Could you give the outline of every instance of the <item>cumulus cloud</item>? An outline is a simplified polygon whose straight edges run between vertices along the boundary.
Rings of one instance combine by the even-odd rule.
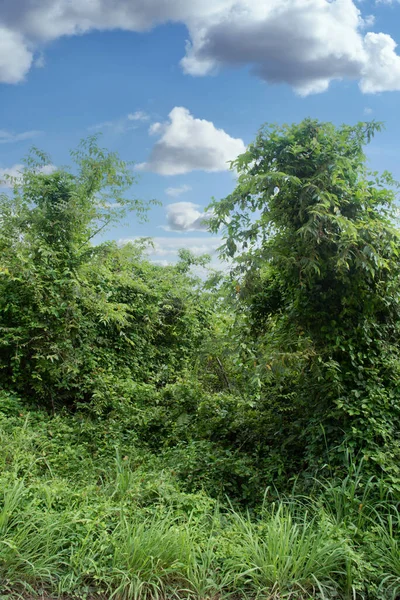
[[[78,35],[94,30],[120,29],[130,31],[146,31],[157,25],[168,21],[185,22],[194,17],[199,18],[208,17],[225,6],[229,8],[233,0],[193,0],[189,2],[185,0],[150,0],[17,0],[2,0],[1,7],[1,19],[8,28],[19,30],[32,40],[41,41],[50,41],[66,35]]]
[[[39,167],[38,172],[43,174],[46,175],[54,173],[57,169],[57,168],[55,165],[49,164],[41,167]]]
[[[245,145],[241,139],[231,137],[223,129],[217,129],[212,122],[202,119],[194,118],[185,107],[176,107],[169,113],[169,121],[161,128],[162,134],[154,146],[148,161],[137,166],[139,169],[152,171],[164,175],[173,175],[184,174],[194,170],[202,170],[210,172],[215,172],[228,170],[230,161],[234,160],[237,156],[245,151]]]
[[[191,231],[206,231],[208,227],[207,221],[210,217],[211,213],[205,213],[199,210],[200,206],[191,202],[178,202],[169,205],[166,207],[167,213],[167,225],[163,228],[170,231],[190,232]]]
[[[165,190],[166,194],[172,197],[177,197],[183,194],[188,192],[192,190],[191,186],[187,185],[188,184],[184,184],[178,187],[170,187]]]
[[[354,0],[208,0],[82,0],[2,0],[0,18],[0,82],[15,83],[23,79],[32,64],[34,49],[40,50],[44,44],[63,36],[77,35],[94,30],[120,29],[130,31],[146,31],[161,23],[176,22],[185,24],[189,33],[189,44],[181,64],[187,74],[202,76],[226,66],[248,66],[259,76],[269,82],[291,84],[301,95],[325,91],[333,79],[358,79],[362,91],[371,93],[399,89],[398,56],[395,51],[395,41],[385,33],[364,33],[374,23],[373,15],[362,16],[361,9]]]
[[[377,34],[371,32],[366,35],[365,42],[366,51],[368,55],[368,59],[363,69],[360,85],[361,90],[366,93],[373,93],[387,91],[400,91],[400,56],[396,54],[395,48],[398,46],[390,36],[382,33]]]
[[[158,122],[154,122],[156,123],[151,124],[148,131],[149,133],[149,135],[154,135],[161,134],[164,128],[163,124]]]
[[[33,60],[33,55],[28,48],[24,36],[20,34],[18,30],[13,30],[6,27],[2,26],[0,14],[0,82],[4,83],[13,84],[17,83],[23,80],[32,66]]]
[[[13,143],[28,140],[33,138],[41,134],[41,132],[33,130],[19,133],[16,133],[4,130],[0,130],[0,144]]]
[[[242,1],[233,5],[228,15],[221,13],[201,28],[190,28],[192,40],[182,64],[186,72],[196,75],[205,74],[223,65],[250,65],[257,74],[268,81],[291,83],[300,94],[325,91],[332,79],[345,77],[356,78],[359,74],[364,60],[363,43],[359,30],[363,23],[359,11],[352,0],[292,0],[284,2],[280,0],[271,0],[267,3],[262,0]]]
[[[400,58],[394,53],[395,43],[389,35],[379,41],[390,56],[388,60],[377,43],[370,43],[374,35],[385,35],[367,33],[364,37],[362,31],[374,24],[373,14],[362,18],[360,10],[353,0],[275,0],[241,0],[232,4],[230,12],[222,11],[199,27],[197,22],[189,26],[191,37],[186,56],[181,63],[186,72],[195,75],[204,75],[226,65],[239,66],[248,65],[262,78],[273,83],[290,83],[301,96],[325,91],[333,79],[359,79],[362,92],[371,92],[397,89],[395,85],[400,85],[400,77],[396,69],[393,74],[387,65],[397,63]]]

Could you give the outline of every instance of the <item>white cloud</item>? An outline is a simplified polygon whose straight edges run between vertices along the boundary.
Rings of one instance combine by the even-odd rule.
[[[151,261],[156,265],[164,267],[169,266],[170,262],[169,264],[168,260],[163,259],[157,260],[155,259]]]
[[[0,168],[0,187],[5,187],[10,188],[13,186],[13,182],[19,179],[24,168],[23,164],[16,164],[11,167],[7,168]],[[12,180],[8,179],[12,177]]]
[[[367,15],[363,20],[362,26],[363,28],[367,28],[372,27],[375,23],[375,15],[374,15],[370,14],[372,15]]]
[[[107,129],[112,128],[116,125],[117,121],[105,121],[88,127],[88,131],[101,131]]]
[[[386,91],[400,91],[400,56],[396,54],[395,50],[397,45],[393,39],[388,35],[381,33],[370,33],[366,34],[365,43],[366,51],[368,55],[368,59],[363,69],[360,85],[361,90],[366,93],[374,93]]]
[[[156,123],[151,124],[149,128],[149,135],[155,135],[159,134],[163,131],[163,127],[164,128],[162,124],[158,122],[154,122]]]
[[[0,130],[0,144],[13,143],[28,140],[33,138],[41,134],[41,132],[33,130],[20,133],[16,133],[4,130]]]
[[[178,250],[182,248],[188,249],[197,256],[204,254],[213,254],[216,252],[217,248],[221,246],[222,242],[220,238],[213,237],[179,237],[175,238],[163,237],[157,237],[153,238],[154,247],[151,251],[151,254],[158,256],[171,257],[177,255]]]
[[[369,107],[365,107],[363,113],[364,111],[364,115],[368,116],[372,114],[373,113],[373,109]]]
[[[229,163],[246,150],[243,140],[230,137],[224,130],[216,128],[212,122],[202,119],[194,118],[186,108],[176,107],[169,113],[169,122],[164,126],[162,135],[153,148],[148,162],[138,165],[139,169],[152,171],[164,175],[173,175],[184,174],[194,170],[202,170],[212,172],[229,170]]]
[[[178,250],[182,248],[188,249],[198,256],[206,253],[213,254],[222,244],[222,239],[215,236],[193,237],[188,237],[157,237],[151,238],[152,246],[149,242],[148,251],[153,256],[164,257],[177,255]],[[120,246],[131,242],[136,242],[142,238],[136,237],[131,238],[123,238],[117,241]]]
[[[255,73],[271,83],[290,83],[300,95],[325,91],[333,79],[360,79],[368,57],[361,31],[372,24],[371,14],[363,20],[360,11],[352,0],[269,0],[241,0],[232,5],[230,12],[222,12],[199,27],[195,24],[189,28],[191,32],[191,41],[182,64],[185,71],[194,75],[203,75],[226,65],[240,66],[250,65]]]
[[[105,30],[120,29],[128,31],[143,31],[148,30],[158,24],[169,21],[186,22],[194,17],[198,18],[210,16],[213,12],[217,12],[224,6],[228,7],[232,4],[232,0],[173,0],[21,0],[2,0],[1,17],[5,25],[11,29],[17,29],[32,40],[42,42],[54,40],[62,36],[83,34],[95,30]]]
[[[150,118],[148,114],[143,111],[140,111],[140,110],[133,113],[128,114],[128,120],[133,121],[146,121]]]
[[[7,168],[0,168],[0,188],[12,188],[15,183],[21,182],[23,174],[25,168],[23,164],[16,164],[12,166]],[[58,169],[53,164],[49,164],[38,168],[38,172],[46,175],[52,173]]]
[[[205,213],[198,210],[200,206],[191,202],[179,202],[168,205],[166,208],[167,212],[167,225],[163,228],[170,231],[188,232],[193,231],[207,231],[207,220],[211,215],[211,213]]]
[[[88,130],[91,131],[100,131],[109,130],[115,134],[122,134],[135,129],[139,126],[133,123],[148,121],[149,117],[147,114],[142,111],[136,111],[135,113],[131,113],[123,117],[116,119],[102,122],[89,127]]]
[[[187,185],[188,184],[184,184],[178,187],[170,187],[165,190],[166,194],[172,197],[177,197],[192,190],[191,186]]]
[[[0,22],[0,83],[14,84],[23,80],[32,66],[33,60],[33,54],[28,50],[26,42],[23,36],[19,32],[2,26]]]
[[[38,171],[39,172],[45,175],[51,174],[55,172],[57,169],[58,168],[54,165],[50,164],[46,165],[43,165],[45,166],[39,168]]]
[[[373,14],[363,16],[355,0],[193,0],[88,0],[2,0],[1,9],[0,52],[0,82],[14,83],[23,80],[33,61],[34,50],[59,37],[82,34],[94,30],[108,30],[145,31],[161,23],[178,22],[186,25],[190,38],[182,65],[185,71],[193,75],[205,75],[225,66],[248,66],[264,80],[275,83],[286,82],[303,95],[325,91],[333,79],[359,80],[362,92],[370,92],[400,89],[395,41],[385,33],[363,34],[373,23]],[[370,37],[377,35],[379,40]]]
[[[178,251],[183,248],[191,251],[196,257],[205,254],[209,254],[212,259],[211,266],[216,267],[220,266],[217,250],[222,244],[222,239],[216,236],[190,237],[183,236],[179,237],[155,237],[151,239],[152,245],[148,243],[147,252],[150,260],[156,264],[164,265],[177,263],[178,257]],[[137,242],[140,238],[135,237],[133,238],[123,238],[117,242],[121,245],[131,242]]]

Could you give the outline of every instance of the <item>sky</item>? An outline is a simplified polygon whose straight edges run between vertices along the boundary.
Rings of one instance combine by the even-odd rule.
[[[138,224],[133,217],[107,234],[108,238],[121,241],[150,236],[155,239],[151,258],[163,265],[175,261],[179,247],[191,248],[195,253],[214,253],[221,240],[205,231],[204,213],[212,198],[221,199],[234,190],[235,178],[228,164],[244,151],[264,122],[289,123],[310,117],[339,124],[374,119],[385,122],[385,129],[367,149],[371,168],[390,171],[400,180],[400,117],[400,23],[400,0],[166,0],[0,0],[0,175],[19,172],[22,159],[33,144],[50,154],[53,166],[69,165],[69,151],[90,134],[101,133],[101,144],[133,163],[137,182],[132,192],[138,198],[159,200],[163,205],[152,208],[147,224]]]

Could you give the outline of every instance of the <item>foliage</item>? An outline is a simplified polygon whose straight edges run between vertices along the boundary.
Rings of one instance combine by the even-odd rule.
[[[176,266],[164,269],[151,264],[143,258],[145,242],[122,246],[109,242],[92,244],[105,229],[132,210],[142,219],[148,208],[142,201],[124,197],[134,182],[129,167],[116,156],[99,148],[95,139],[90,139],[72,154],[78,168],[76,175],[62,168],[50,173],[42,169],[49,159],[38,152],[31,155],[21,176],[15,180],[13,193],[0,195],[0,380],[3,386],[17,390],[42,405],[53,407],[94,401],[103,409],[115,399],[132,395],[133,380],[161,384],[174,379],[176,374],[189,360],[207,319],[207,307],[202,304],[187,265],[196,261],[186,254]]]
[[[298,125],[263,128],[254,143],[233,164],[239,175],[236,190],[226,199],[213,203],[215,232],[223,225],[225,232],[224,256],[235,257],[232,272],[233,303],[241,315],[241,343],[250,347],[247,364],[254,364],[259,386],[256,414],[260,424],[258,436],[270,450],[280,455],[287,473],[341,462],[346,447],[359,452],[393,477],[398,478],[399,441],[398,356],[400,311],[399,296],[399,232],[396,228],[395,183],[389,174],[378,175],[367,170],[363,147],[381,127],[375,123],[361,123],[352,127],[306,120]]]
[[[310,497],[296,496],[296,489],[290,496],[277,498],[272,503],[266,496],[263,506],[250,515],[216,503],[204,494],[183,492],[171,469],[167,468],[131,441],[128,445],[122,433],[112,435],[95,453],[91,445],[94,431],[101,429],[89,417],[38,413],[8,416],[1,412],[0,433],[2,447],[0,485],[0,571],[3,597],[17,597],[18,592],[33,595],[39,590],[41,595],[86,599],[102,593],[105,597],[154,599],[169,596],[194,599],[235,596],[249,598],[336,599],[363,598],[373,600],[394,598],[399,585],[397,507],[390,499],[379,502],[374,494],[365,494],[365,486],[371,486],[355,465],[353,477],[344,482],[330,480],[331,486],[345,497],[353,495],[355,502],[345,504],[340,519],[331,506],[331,493],[319,483]],[[358,512],[357,499],[366,501],[366,514],[374,517],[360,520],[357,532],[351,526]],[[101,426],[111,430],[115,425],[106,419]],[[361,490],[352,492],[354,482]]]
[[[142,239],[124,245],[101,241],[103,232],[131,211],[144,219],[148,204],[126,197],[134,182],[130,166],[89,139],[73,154],[76,170],[48,168],[49,158],[36,150],[28,157],[25,170],[0,197],[0,557],[1,597],[42,597],[200,600],[222,598],[394,600],[399,594],[399,358],[399,232],[396,228],[396,185],[389,175],[369,174],[362,148],[380,127],[376,123],[339,128],[307,119],[298,125],[265,128],[234,165],[239,175],[235,192],[213,205],[213,230],[225,229],[224,257],[230,257],[226,275],[214,273],[204,282],[195,275],[196,270],[207,268],[209,258],[181,250],[177,264],[161,267],[145,259],[150,240]]]

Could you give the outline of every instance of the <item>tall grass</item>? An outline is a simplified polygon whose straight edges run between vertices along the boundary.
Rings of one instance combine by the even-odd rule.
[[[348,541],[341,536],[326,515],[312,518],[282,504],[256,521],[237,512],[227,511],[224,515],[208,514],[198,517],[177,515],[170,510],[149,516],[107,503],[100,510],[85,514],[76,510],[57,512],[45,504],[39,508],[33,499],[23,505],[23,498],[33,491],[16,484],[3,504],[2,514],[4,525],[1,530],[0,551],[0,573],[2,580],[18,589],[45,589],[53,593],[80,593],[81,597],[94,591],[106,593],[112,598],[123,600],[157,600],[171,596],[198,600],[235,595],[246,597],[294,598],[304,594],[326,597],[338,592],[344,597],[348,586],[346,569],[349,557]]]
[[[332,520],[338,525],[343,525],[356,531],[361,532],[375,519],[376,504],[389,505],[393,500],[383,477],[379,480],[375,477],[366,477],[364,471],[364,458],[356,461],[348,454],[345,461],[347,468],[347,474],[339,481],[335,478],[316,481],[316,487],[323,492],[319,494],[320,502]]]
[[[186,554],[183,566],[184,587],[180,591],[187,594],[195,600],[200,600],[206,598],[222,598],[230,595],[234,588],[234,573],[227,560],[229,553],[227,539],[228,533],[232,526],[231,522],[221,515],[219,508],[217,506],[214,512],[205,514],[203,519],[196,519],[190,518],[186,524]]]
[[[310,497],[291,496],[274,503],[267,503],[251,516],[227,506],[219,508],[203,494],[184,494],[166,473],[151,470],[117,452],[115,458],[96,466],[98,477],[93,476],[93,458],[78,446],[76,454],[81,452],[80,469],[65,467],[73,442],[65,447],[26,423],[21,427],[0,432],[4,452],[0,457],[0,596],[8,589],[13,599],[22,594],[48,593],[55,598],[67,597],[85,600],[96,595],[117,600],[186,600],[263,599],[396,600],[400,595],[400,514],[393,497],[388,496],[380,483],[364,477],[362,465],[349,465],[348,475],[341,481],[320,481]]]
[[[123,600],[137,600],[141,598],[151,598],[158,599],[165,596],[168,591],[175,588],[180,577],[186,552],[186,540],[185,533],[176,523],[176,519],[171,513],[162,518],[154,517],[150,520],[140,521],[136,518],[130,520],[124,515],[114,533],[111,578],[110,584],[114,591],[112,595]]]
[[[372,558],[375,564],[379,566],[382,574],[380,583],[378,589],[382,599],[395,600],[400,597],[400,545],[399,541],[400,527],[400,512],[396,506],[390,506],[389,511],[385,514],[376,514],[376,526],[373,531],[373,539],[370,545],[371,549]]]
[[[70,520],[63,514],[53,514],[35,511],[33,503],[24,510],[18,511],[8,520],[7,527],[2,529],[0,541],[0,576],[2,581],[11,584],[16,584],[18,588],[40,588],[48,586],[53,587],[63,569],[68,565]]]
[[[322,513],[316,517],[310,517],[307,512],[299,511],[295,505],[279,504],[268,512],[260,522],[253,522],[249,517],[238,514],[234,515],[235,532],[233,552],[235,557],[231,563],[235,576],[236,586],[245,594],[254,597],[259,595],[276,598],[295,598],[301,595],[329,597],[339,589],[344,591],[349,588],[348,575],[348,565],[350,558],[348,541],[338,532],[326,515]]]

